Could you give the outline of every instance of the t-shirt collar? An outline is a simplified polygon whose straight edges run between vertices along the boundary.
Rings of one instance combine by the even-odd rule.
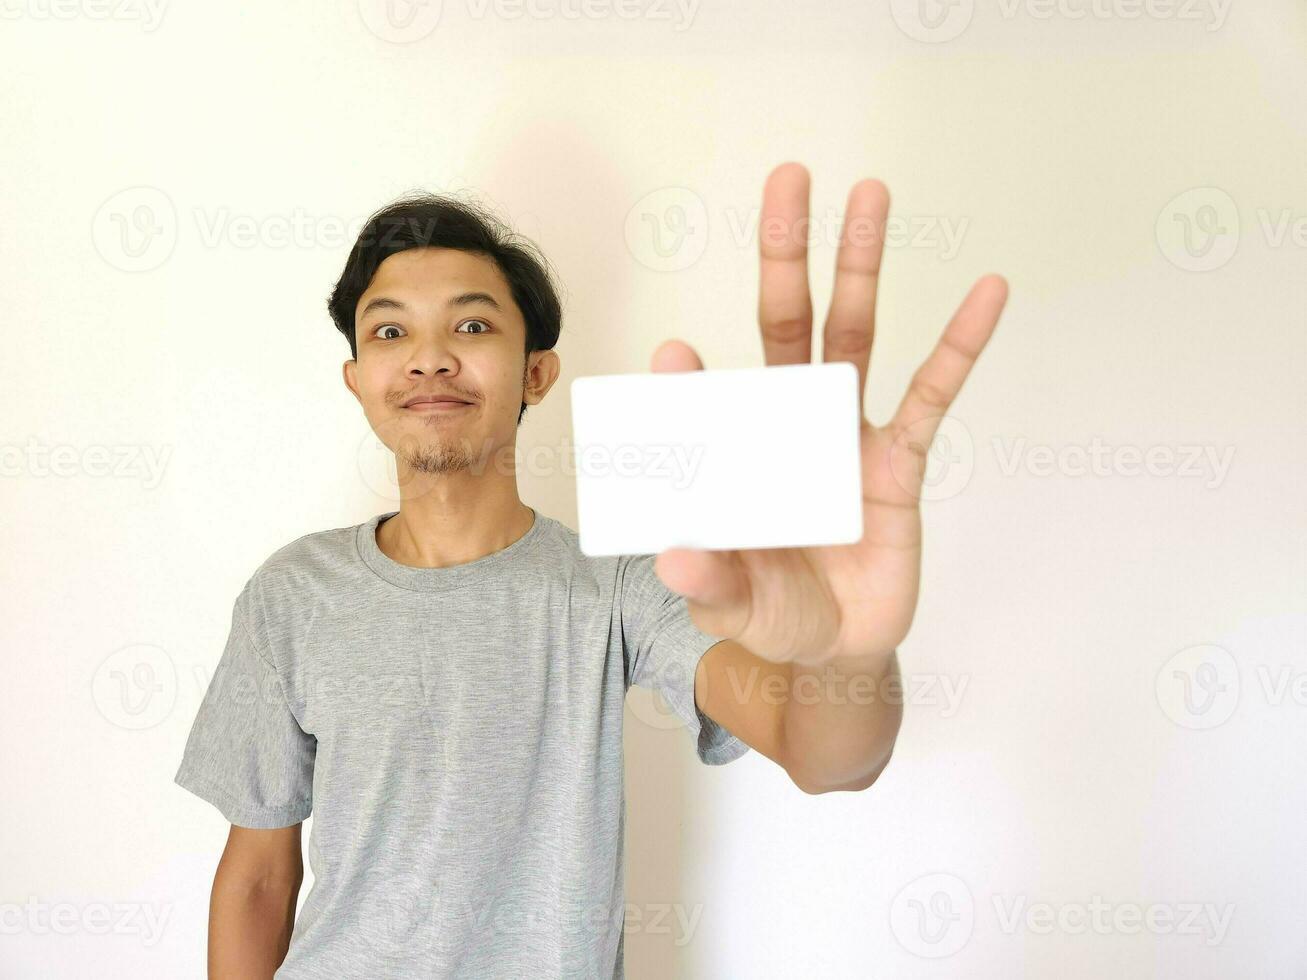
[[[414,567],[397,562],[381,551],[376,540],[376,531],[381,523],[399,513],[395,511],[378,514],[356,528],[356,542],[360,559],[378,576],[391,584],[411,590],[436,592],[486,581],[501,576],[509,566],[532,548],[543,532],[547,519],[532,507],[533,522],[527,532],[506,547],[469,562],[437,568]]]

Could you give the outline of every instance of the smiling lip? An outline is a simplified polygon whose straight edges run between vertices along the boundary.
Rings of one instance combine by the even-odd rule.
[[[419,400],[405,406],[407,410],[423,414],[442,413],[470,407],[470,403],[445,399],[436,401],[428,400]]]

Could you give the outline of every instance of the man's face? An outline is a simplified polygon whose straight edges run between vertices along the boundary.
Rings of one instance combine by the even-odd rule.
[[[406,250],[384,259],[356,307],[356,360],[345,362],[345,381],[360,402],[370,425],[382,442],[415,472],[440,473],[462,470],[515,442],[520,405],[540,400],[524,388],[527,360],[524,352],[526,328],[507,281],[491,259],[461,250],[425,247]],[[407,400],[424,395],[448,395],[465,400],[467,404],[405,407]],[[547,352],[533,352],[532,362]]]

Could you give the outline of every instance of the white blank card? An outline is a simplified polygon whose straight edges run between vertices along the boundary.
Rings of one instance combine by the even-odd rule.
[[[862,538],[861,480],[857,370],[847,361],[754,368],[577,377],[571,386],[580,547],[589,556],[658,553],[668,548],[733,549],[851,544]]]

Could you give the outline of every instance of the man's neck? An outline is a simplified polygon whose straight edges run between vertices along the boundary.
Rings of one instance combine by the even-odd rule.
[[[375,536],[381,552],[398,563],[414,567],[434,568],[467,563],[504,549],[526,534],[533,522],[533,509],[521,502],[514,485],[506,492],[479,493],[444,485],[434,485],[419,495],[408,494],[403,497],[397,514],[380,525]]]

